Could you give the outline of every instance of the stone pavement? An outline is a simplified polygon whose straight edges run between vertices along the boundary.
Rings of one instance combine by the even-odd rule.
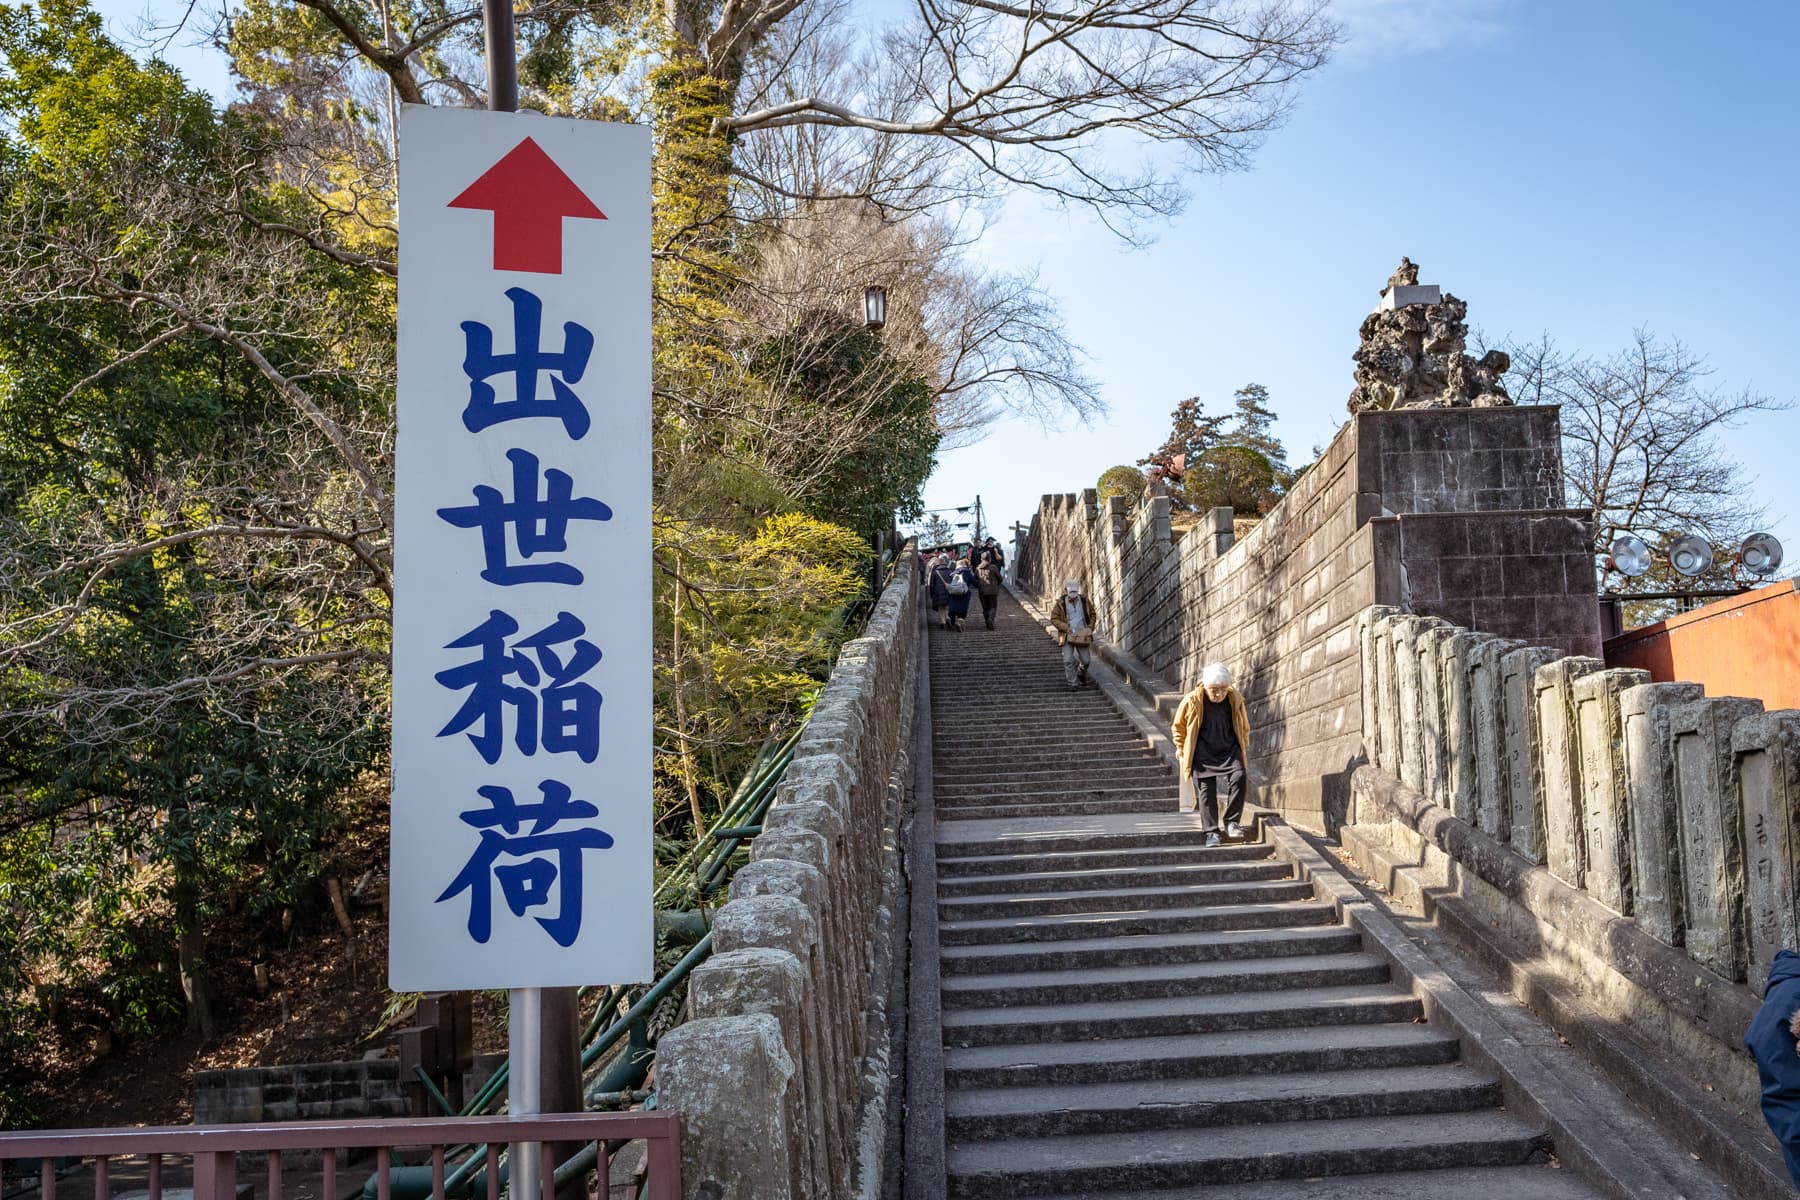
[[[1420,999],[1391,980],[1388,966],[1253,825],[1245,842],[1207,849],[1196,819],[1176,812],[1174,769],[1097,686],[1067,692],[1056,647],[1016,600],[1002,595],[998,630],[983,630],[978,614],[959,632],[930,629],[929,656],[937,857],[947,1191],[951,1197],[1087,1196],[1135,1200],[1436,1196],[1510,1200],[1575,1200],[1600,1194],[1547,1163],[1547,1130],[1503,1109],[1500,1081],[1460,1061],[1458,1038],[1427,1023]]]

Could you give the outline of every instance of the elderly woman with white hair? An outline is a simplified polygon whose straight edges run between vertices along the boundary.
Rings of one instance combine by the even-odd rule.
[[[1246,771],[1249,729],[1245,703],[1232,682],[1232,674],[1222,662],[1212,662],[1203,667],[1202,680],[1180,703],[1171,726],[1181,772],[1192,779],[1208,847],[1219,845],[1221,822],[1225,835],[1235,840],[1244,836],[1240,823],[1247,792]],[[1222,787],[1225,793],[1224,808],[1221,814],[1219,792]]]

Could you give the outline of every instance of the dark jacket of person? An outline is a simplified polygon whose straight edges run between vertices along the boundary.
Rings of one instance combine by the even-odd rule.
[[[931,607],[942,608],[949,604],[952,598],[948,590],[948,585],[953,569],[948,564],[933,568],[930,574],[930,587]]]
[[[1745,1035],[1745,1044],[1755,1058],[1762,1083],[1761,1112],[1785,1155],[1787,1167],[1796,1187],[1800,1187],[1800,1058],[1794,1026],[1796,1014],[1800,1012],[1800,954],[1788,949],[1778,953],[1770,969],[1763,1005],[1753,1019]]]
[[[982,563],[975,571],[980,594],[984,597],[997,597],[1001,586],[1000,566],[990,560]]]

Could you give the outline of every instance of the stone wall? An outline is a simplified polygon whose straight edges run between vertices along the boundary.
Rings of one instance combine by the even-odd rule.
[[[1800,710],[1765,711],[1758,700],[1705,696],[1696,684],[1651,682],[1648,673],[1476,632],[1380,606],[1362,614],[1358,638],[1363,667],[1365,766],[1353,776],[1354,823],[1343,831],[1346,849],[1366,866],[1405,863],[1422,906],[1438,912],[1501,965],[1519,993],[1555,1019],[1571,1010],[1556,997],[1565,993],[1595,1017],[1584,1047],[1627,1073],[1661,1057],[1684,1079],[1703,1081],[1748,1132],[1738,1139],[1727,1129],[1695,1150],[1712,1160],[1740,1158],[1752,1178],[1760,1156],[1755,1066],[1739,1043],[1777,950],[1800,944]]]
[[[199,1071],[194,1076],[194,1124],[252,1123],[331,1118],[395,1117],[408,1115],[409,1108],[396,1059],[372,1060]]]
[[[1232,667],[1249,706],[1252,729],[1251,766],[1263,802],[1312,827],[1334,827],[1347,807],[1349,774],[1361,755],[1363,668],[1357,645],[1357,616],[1372,604],[1390,605],[1581,653],[1598,654],[1599,626],[1586,515],[1563,508],[1557,408],[1368,411],[1353,418],[1275,509],[1237,541],[1229,509],[1214,510],[1178,538],[1171,529],[1168,499],[1098,501],[1095,492],[1044,496],[1018,559],[1017,588],[1045,604],[1072,578],[1079,579],[1096,602],[1102,638],[1160,678],[1165,704],[1196,682],[1202,665],[1217,658]]]
[[[918,630],[918,560],[911,547],[900,558],[862,637],[846,644],[810,719],[747,862],[732,879],[728,902],[713,915],[713,956],[692,974],[689,990],[690,1020],[660,1038],[655,1071],[658,1103],[682,1114],[684,1195],[739,1200],[834,1200],[867,1193],[863,1180],[886,1120],[889,985],[901,883],[896,833],[911,775],[910,755]]]

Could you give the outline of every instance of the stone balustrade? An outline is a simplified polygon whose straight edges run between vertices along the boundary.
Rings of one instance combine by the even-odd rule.
[[[888,1027],[886,1010],[900,882],[896,834],[911,771],[919,586],[916,551],[903,553],[861,637],[846,643],[807,724],[747,863],[733,876],[728,901],[712,915],[714,954],[690,977],[688,1021],[659,1039],[655,1077],[659,1105],[681,1113],[684,1191],[687,1197],[741,1200],[835,1200],[868,1193],[867,1173],[879,1170],[880,1136],[886,1122]]]
[[[1353,820],[1344,830],[1345,850],[1393,894],[1448,922],[1508,977],[1514,991],[1610,1065],[1630,1074],[1633,1056],[1665,1055],[1742,1120],[1750,1158],[1759,1134],[1756,1070],[1739,1042],[1777,950],[1800,946],[1800,710],[1765,711],[1758,700],[1703,696],[1697,684],[1652,684],[1647,673],[1458,628],[1385,605],[1361,614],[1365,765],[1351,777]],[[1725,1158],[1736,1152],[1722,1133],[1709,1150]]]

